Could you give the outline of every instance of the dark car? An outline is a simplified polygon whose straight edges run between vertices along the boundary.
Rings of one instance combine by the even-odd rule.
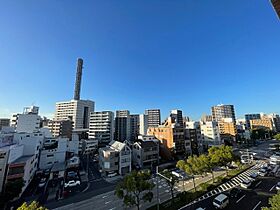
[[[229,197],[234,197],[234,198],[238,197],[242,194],[242,190],[241,190],[238,188],[233,188],[232,190],[231,188],[229,195],[231,196]]]

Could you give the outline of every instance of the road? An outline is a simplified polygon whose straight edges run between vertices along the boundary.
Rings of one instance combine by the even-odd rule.
[[[268,201],[269,197],[270,197],[277,193],[275,187],[279,179],[272,177],[259,177],[250,189],[242,189],[242,193],[236,198],[230,198],[230,202],[229,206],[227,206],[226,210],[234,210],[238,209],[247,210],[261,210],[261,207],[268,206]],[[181,209],[179,210],[194,210],[200,207],[204,208],[206,210],[213,210],[215,209],[212,203],[214,198],[218,195],[218,194],[214,196],[213,196],[189,206]]]

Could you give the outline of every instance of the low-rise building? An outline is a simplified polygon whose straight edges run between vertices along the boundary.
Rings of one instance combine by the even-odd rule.
[[[258,119],[250,120],[251,131],[252,130],[258,129],[271,130],[271,131],[275,130],[273,125],[273,121],[269,118],[263,117],[262,119]]]
[[[130,148],[125,142],[111,141],[108,146],[99,149],[99,165],[100,169],[105,176],[106,176],[113,173],[117,173],[121,175],[125,175],[127,173],[131,171],[131,150]]]
[[[133,145],[133,152],[132,150],[133,158],[133,165],[137,168],[148,168],[152,169],[154,167],[152,166],[158,165],[159,159],[159,141],[157,140],[137,140]]]
[[[4,127],[10,126],[10,119],[2,118],[0,118],[0,132],[3,126]]]

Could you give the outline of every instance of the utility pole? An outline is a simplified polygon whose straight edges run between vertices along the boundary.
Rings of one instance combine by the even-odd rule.
[[[158,183],[159,185],[158,181],[159,183],[158,178],[159,178],[158,175],[158,166],[156,166],[156,173],[157,179],[156,177],[157,181],[157,210],[159,210],[159,188]]]

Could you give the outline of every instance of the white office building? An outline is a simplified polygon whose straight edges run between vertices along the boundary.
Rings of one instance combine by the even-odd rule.
[[[38,115],[39,107],[31,106],[32,107],[28,107],[24,108],[24,112],[21,114],[13,114],[11,120],[11,126],[15,128],[16,130],[16,132],[24,132],[31,133],[39,131],[40,127],[40,125],[41,117]]]
[[[99,143],[102,144],[106,144],[110,143],[113,139],[114,135],[114,113],[110,111],[102,111],[98,112],[93,112],[90,114],[89,127],[89,139],[98,139]]]
[[[90,113],[95,111],[94,110],[94,102],[90,100],[71,100],[69,101],[56,103],[55,120],[67,120],[69,119],[73,121],[73,128],[76,129],[80,129],[87,128],[89,127],[89,123]]]
[[[223,143],[221,139],[219,130],[218,123],[215,121],[208,121],[206,122],[202,122],[200,123],[202,139],[203,143],[203,145],[210,146],[217,146],[222,144]]]
[[[147,134],[148,124],[148,115],[144,114],[140,114],[139,117],[139,134],[141,135],[145,135]]]

